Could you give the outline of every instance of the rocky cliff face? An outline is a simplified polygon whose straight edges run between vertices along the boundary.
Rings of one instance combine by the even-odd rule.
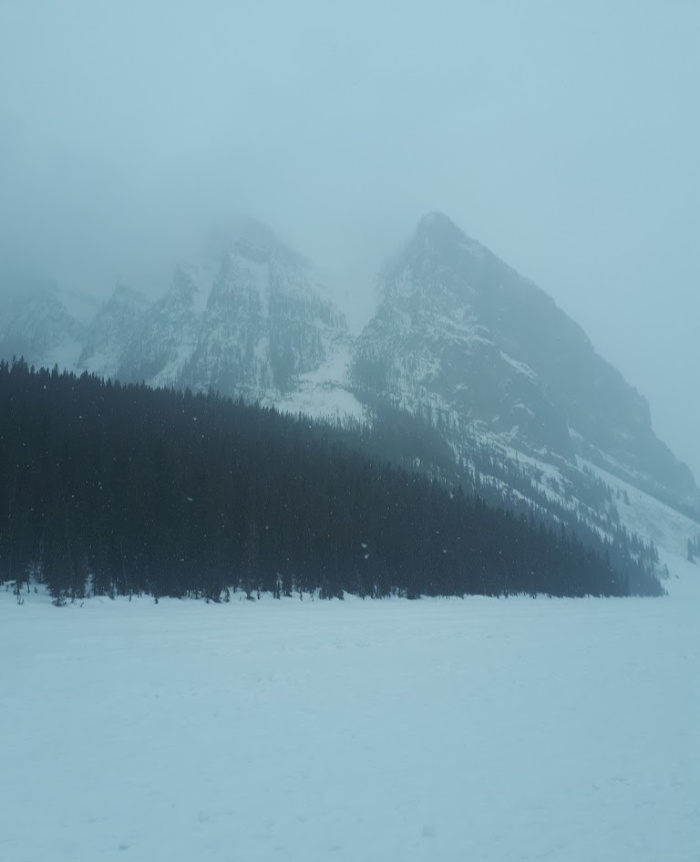
[[[221,394],[272,403],[292,395],[301,378],[331,363],[338,348],[347,352],[348,335],[346,321],[315,277],[312,265],[287,248],[266,227],[253,223],[243,226],[234,238],[221,241],[197,262],[178,266],[167,294],[154,302],[121,284],[86,326],[73,319],[57,294],[45,291],[34,299],[22,299],[8,312],[0,343],[2,356],[22,355],[35,364],[47,364],[47,359],[71,338],[72,352],[65,349],[63,366],[129,382],[144,382],[154,386],[188,386],[196,391],[218,390]]]
[[[343,316],[323,294],[323,288],[315,281],[312,268],[304,259],[287,249],[269,233],[258,228],[255,232],[237,239],[227,248],[212,286],[202,318],[197,341],[182,373],[182,382],[195,388],[212,388],[227,394],[259,398],[290,391],[299,375],[315,370],[327,360],[335,338],[346,333],[347,329]]]
[[[387,399],[414,412],[427,406],[461,434],[484,435],[539,458],[575,461],[577,454],[634,483],[678,501],[697,499],[699,493],[689,469],[679,463],[652,431],[648,404],[640,394],[626,383],[621,374],[597,354],[583,330],[558,308],[553,300],[440,214],[424,216],[413,237],[382,276],[380,308],[355,345],[351,379],[366,398]]]
[[[182,267],[178,267],[174,275],[171,286],[166,295],[147,308],[129,332],[124,342],[129,345],[114,376],[129,382],[147,381],[154,386],[180,386],[184,367],[191,357],[200,335],[201,317],[198,311],[201,300],[198,295],[200,291],[191,275]]]
[[[142,295],[123,285],[119,285],[111,297],[98,312],[87,329],[82,350],[77,361],[77,370],[84,371],[103,377],[117,377],[129,355],[129,350],[133,337],[150,305],[149,301]]]

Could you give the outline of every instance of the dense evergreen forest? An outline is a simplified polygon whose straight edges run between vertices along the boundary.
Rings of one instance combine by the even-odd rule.
[[[0,580],[14,580],[18,590],[32,578],[47,584],[57,604],[90,593],[113,595],[200,596],[219,602],[242,590],[249,599],[264,590],[279,596],[316,592],[325,598],[353,593],[364,597],[524,593],[564,596],[662,594],[651,550],[621,534],[615,541],[604,541],[594,529],[578,533],[564,523],[485,500],[477,474],[449,469],[450,457],[424,429],[379,420],[374,428],[335,427],[218,397],[107,382],[92,377],[30,369],[21,361],[0,364]],[[421,439],[433,476],[414,467],[421,461]]]

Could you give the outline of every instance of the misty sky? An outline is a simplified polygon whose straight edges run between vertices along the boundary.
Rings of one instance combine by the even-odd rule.
[[[4,0],[0,5],[0,262],[24,265],[103,293],[118,278],[136,281],[174,256],[191,253],[212,221],[231,213],[249,213],[271,224],[283,238],[331,271],[355,306],[355,325],[369,314],[375,271],[427,211],[440,210],[547,291],[585,328],[598,350],[650,399],[655,429],[700,478],[700,4],[697,0],[509,0],[406,2],[234,2],[126,2]]]

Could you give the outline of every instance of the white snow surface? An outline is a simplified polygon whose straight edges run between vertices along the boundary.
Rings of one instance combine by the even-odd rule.
[[[532,380],[536,380],[537,376],[533,369],[525,363],[518,361],[500,349],[500,355],[502,359],[519,373],[524,375]]]
[[[274,406],[281,412],[295,414],[302,413],[315,419],[336,420],[354,419],[361,422],[368,421],[368,411],[348,388],[349,367],[352,357],[349,340],[340,337],[328,346],[328,358],[317,370],[298,375],[295,390],[273,401]]]
[[[700,532],[700,524],[653,497],[589,461],[579,458],[579,465],[586,467],[614,490],[625,492],[629,501],[619,500],[617,505],[621,521],[629,531],[655,543],[658,547],[661,560],[666,563],[671,571],[675,571],[686,553],[688,539],[694,539]]]
[[[58,609],[33,591],[19,607],[10,591],[0,590],[0,739],[4,740],[0,789],[0,859],[13,862],[119,862],[261,860],[402,860],[555,860],[559,862],[695,862],[700,856],[700,640],[697,636],[700,569],[682,561],[670,595],[664,599],[556,600],[537,598],[361,601],[239,600],[219,605],[191,601],[94,598]]]

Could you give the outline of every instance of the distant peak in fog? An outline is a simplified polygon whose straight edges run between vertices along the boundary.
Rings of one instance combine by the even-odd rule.
[[[211,230],[204,249],[206,255],[218,259],[233,251],[238,251],[254,258],[267,258],[271,256],[283,261],[300,265],[308,265],[308,261],[300,254],[285,244],[269,225],[257,219],[246,216],[235,216],[218,222]]]
[[[423,216],[418,223],[413,240],[415,244],[428,244],[432,246],[438,251],[442,252],[459,247],[481,258],[486,254],[493,254],[479,242],[470,237],[451,219],[442,212],[434,211]]]
[[[462,239],[465,235],[455,222],[442,212],[438,211],[434,211],[424,215],[419,221],[416,233],[419,236],[424,236],[448,238],[455,240]]]
[[[141,292],[119,281],[116,286],[109,301],[115,303],[128,303],[138,305],[146,306],[150,305],[150,300]]]

